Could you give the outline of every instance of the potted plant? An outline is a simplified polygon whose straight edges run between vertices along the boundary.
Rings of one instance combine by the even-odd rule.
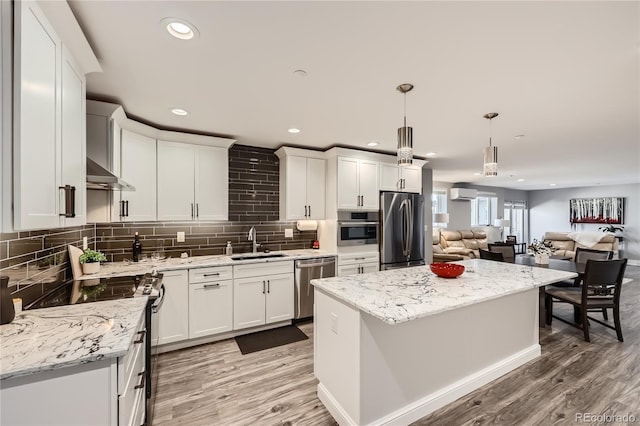
[[[622,232],[625,228],[622,226],[616,226],[607,221],[607,225],[599,227],[598,229],[606,233],[611,233],[615,234],[618,231]]]
[[[79,262],[82,264],[83,274],[94,274],[99,272],[100,268],[100,262],[108,260],[102,252],[89,249],[86,249],[83,254],[79,256]]]
[[[528,247],[528,253],[535,255],[535,264],[549,264],[549,256],[553,254],[556,250],[552,247],[552,243],[547,241],[540,242],[535,238]]]

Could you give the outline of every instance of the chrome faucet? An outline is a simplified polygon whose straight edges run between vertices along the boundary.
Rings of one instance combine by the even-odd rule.
[[[253,246],[252,251],[253,253],[257,253],[257,248],[262,244],[257,243],[257,234],[254,226],[252,226],[249,231],[248,236],[248,240],[253,242]]]

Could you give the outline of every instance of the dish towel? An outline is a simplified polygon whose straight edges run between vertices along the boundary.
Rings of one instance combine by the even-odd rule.
[[[595,246],[599,242],[608,235],[607,233],[595,232],[570,232],[567,236],[574,241],[588,248]]]

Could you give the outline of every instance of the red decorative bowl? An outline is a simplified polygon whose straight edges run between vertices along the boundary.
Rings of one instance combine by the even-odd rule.
[[[463,265],[456,264],[452,263],[447,263],[438,262],[430,264],[430,268],[433,273],[440,277],[447,278],[455,278],[459,276],[464,272],[465,268]]]

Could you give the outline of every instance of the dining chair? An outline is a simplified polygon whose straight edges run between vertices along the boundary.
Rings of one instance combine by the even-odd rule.
[[[505,241],[510,244],[517,244],[517,236],[515,235],[507,235]]]
[[[619,311],[621,287],[628,259],[612,260],[597,260],[589,259],[587,261],[582,287],[560,288],[547,287],[545,291],[546,322],[549,326],[554,318],[583,330],[585,341],[589,342],[589,319],[614,330],[615,330],[619,341],[623,342]],[[567,302],[580,310],[581,325],[566,320],[553,314],[553,301]],[[613,309],[614,326],[588,316],[589,312],[604,310]]]
[[[503,262],[504,260],[503,254],[500,252],[494,252],[482,249],[479,249],[479,254],[481,259],[485,259],[490,260]]]
[[[581,263],[586,264],[587,260],[591,259],[596,260],[611,260],[613,257],[613,252],[611,251],[598,250],[582,248],[577,248],[574,257],[574,261],[577,263]],[[573,280],[566,280],[559,282],[551,284],[556,287],[579,287],[581,283],[581,277],[577,277]],[[605,319],[608,319],[606,313],[605,315]]]
[[[501,253],[503,257],[503,261],[508,262],[515,263],[515,249],[514,245],[508,244],[510,245],[502,245],[488,244],[489,251],[496,253]]]

